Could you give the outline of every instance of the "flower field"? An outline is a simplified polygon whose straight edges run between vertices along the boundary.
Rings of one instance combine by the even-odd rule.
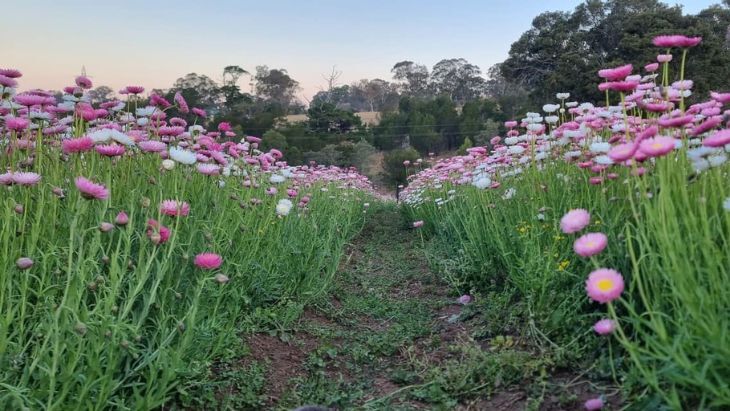
[[[370,181],[354,169],[315,164],[289,166],[279,149],[264,150],[261,138],[236,134],[229,123],[211,121],[212,115],[189,105],[179,92],[169,99],[136,85],[123,88],[120,99],[90,103],[91,79],[81,75],[58,95],[41,90],[20,91],[21,71],[0,68],[0,409],[83,410],[204,409],[227,394],[236,400],[214,409],[283,409],[311,398],[339,408],[387,409],[404,398],[443,409],[474,403],[519,385],[543,387],[523,402],[531,410],[548,401],[546,375],[570,375],[566,393],[584,378],[596,378],[589,390],[555,401],[594,410],[626,405],[641,409],[728,409],[730,398],[730,91],[696,95],[684,67],[702,38],[673,35],[653,38],[658,57],[640,68],[629,64],[597,72],[605,102],[572,102],[568,91],[518,121],[505,122],[506,135],[493,137],[487,146],[466,148],[466,155],[403,163],[409,175],[398,206],[376,194]],[[244,345],[258,361],[275,348],[285,351],[265,371],[238,360]],[[307,355],[274,339],[273,335],[310,345]],[[269,378],[282,375],[295,381],[287,392]],[[469,329],[463,324],[483,315],[488,325]],[[304,309],[315,305],[332,315],[324,319]],[[293,358],[306,365],[309,375],[286,362]],[[232,388],[218,381],[228,375],[238,376]],[[299,318],[309,321],[307,330],[294,329]]]
[[[525,330],[523,336],[545,351],[590,368],[603,366],[612,377],[638,391],[648,388],[640,397],[653,399],[637,409],[700,409],[722,409],[730,406],[730,305],[730,169],[727,162],[730,145],[729,114],[730,95],[714,91],[709,97],[692,95],[692,81],[685,77],[684,65],[701,39],[681,36],[658,36],[653,41],[660,55],[640,70],[628,65],[599,71],[606,100],[601,104],[570,102],[568,93],[558,93],[555,104],[545,104],[542,113],[529,113],[520,121],[507,122],[507,136],[492,138],[490,147],[472,147],[467,155],[443,159],[425,169],[414,169],[403,197],[408,218],[432,236],[452,245],[451,251],[467,268],[451,281],[459,287],[491,296],[506,296],[505,308]],[[596,399],[585,404],[586,409],[598,409],[604,404],[599,391]]]
[[[149,106],[137,107],[143,87],[127,86],[128,100],[104,102],[96,108],[83,101],[84,90],[92,86],[88,78],[79,77],[59,101],[41,90],[14,94],[20,71],[2,70],[0,77],[3,116],[0,164],[0,313],[0,403],[3,409],[150,409],[166,404],[182,382],[206,372],[204,364],[238,344],[237,331],[241,323],[261,321],[277,305],[305,302],[323,293],[330,283],[346,241],[361,228],[370,185],[366,178],[350,170],[319,166],[288,167],[277,150],[259,151],[257,137],[237,138],[224,122],[212,131],[178,118],[167,118],[164,108],[174,105],[187,112],[186,102],[180,95],[171,103],[153,94]],[[206,113],[191,107],[201,121]]]

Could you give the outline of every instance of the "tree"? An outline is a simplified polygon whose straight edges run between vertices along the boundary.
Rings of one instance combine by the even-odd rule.
[[[363,126],[359,117],[355,116],[352,112],[336,108],[334,104],[328,103],[319,103],[312,106],[307,110],[309,130],[315,133],[346,133]]]
[[[571,13],[559,12],[546,12],[533,19],[532,27],[511,46],[508,59],[500,66],[501,74],[507,82],[518,84],[528,91],[535,106],[553,100],[555,92],[570,92],[575,100],[599,101],[601,96],[596,87],[598,79],[596,73],[599,69],[628,63],[639,66],[654,61],[656,54],[664,51],[650,46],[653,36],[674,33],[703,36],[702,44],[692,50],[687,69],[695,83],[695,94],[702,94],[713,88],[727,88],[730,75],[730,56],[727,38],[730,21],[730,10],[726,7],[712,6],[695,15],[684,15],[680,6],[669,6],[657,0],[586,0]]]
[[[332,144],[325,146],[322,150],[314,152],[310,151],[304,153],[304,157],[305,161],[313,161],[319,164],[328,165],[341,165],[342,153],[338,150],[336,145]]]
[[[327,92],[327,96],[329,96],[331,92],[337,85],[338,79],[342,76],[342,72],[336,70],[336,66],[333,66],[330,74],[326,76],[324,75],[322,76],[327,84],[325,91]],[[326,102],[330,103],[333,101],[328,100]]]
[[[354,92],[360,94],[366,105],[364,108],[368,111],[384,111],[393,108],[398,98],[398,94],[396,88],[387,81],[380,79],[375,79],[371,80],[360,80],[360,82],[352,86]]]
[[[513,81],[508,80],[503,76],[502,71],[501,64],[496,64],[489,69],[488,74],[488,80],[486,86],[486,90],[487,96],[495,101],[500,111],[503,113],[504,119],[514,119],[520,114],[525,112],[529,104],[529,93],[523,86]]]
[[[414,163],[420,156],[418,152],[411,148],[403,149],[394,150],[385,154],[384,159],[384,173],[383,177],[385,181],[394,185],[407,183],[407,170],[404,161],[408,161]]]
[[[279,105],[285,113],[289,111],[289,109],[295,102],[295,97],[296,93],[299,89],[299,83],[290,77],[285,69],[270,69],[266,66],[257,66],[255,78],[256,83],[255,88],[257,97],[267,100]]]
[[[262,137],[261,148],[264,150],[269,150],[273,148],[286,152],[288,145],[285,135],[272,129],[264,133]]]
[[[470,138],[467,137],[459,148],[458,150],[458,154],[460,155],[464,155],[467,153],[467,149],[472,148],[473,144]]]
[[[102,85],[95,88],[87,92],[92,104],[110,100],[114,97],[114,90],[107,86]]]
[[[443,59],[434,65],[431,74],[431,85],[437,94],[441,94],[446,95],[458,104],[462,104],[468,101],[476,99],[484,94],[486,87],[486,81],[481,75],[481,71],[478,66],[472,64],[463,58]]]
[[[503,123],[496,121],[492,119],[487,119],[483,125],[483,129],[478,134],[474,136],[474,141],[476,145],[483,146],[487,146],[492,137],[504,134],[504,128]]]
[[[310,106],[312,106],[327,103],[331,104],[338,108],[347,109],[351,109],[358,110],[354,106],[353,108],[351,91],[350,86],[346,85],[337,86],[325,91],[325,90],[320,91],[313,96]]]
[[[354,145],[351,157],[352,165],[357,168],[359,172],[365,175],[371,176],[373,169],[373,159],[377,151],[374,146],[373,146],[364,140],[360,140]]]
[[[236,85],[241,76],[245,74],[249,74],[249,72],[239,66],[232,65],[224,67],[223,72],[222,78],[223,80],[223,84],[226,86]]]
[[[480,145],[484,145],[488,139],[499,133],[499,124],[507,120],[497,101],[490,98],[467,102],[463,107],[459,119],[459,135],[467,138],[471,138],[472,142]],[[485,140],[485,135],[488,136]]]
[[[222,80],[223,84],[220,88],[224,101],[224,106],[227,112],[233,111],[239,105],[243,103],[252,103],[252,96],[242,93],[237,83],[241,76],[249,73],[239,66],[231,65],[232,66],[227,66],[223,69]]]
[[[335,105],[339,109],[350,110],[355,112],[366,111],[385,111],[394,109],[397,105],[399,97],[396,85],[380,79],[376,79],[370,80],[364,79],[349,85],[345,85],[335,86],[330,89],[320,91],[313,96],[310,106],[322,103],[330,103]]]
[[[381,150],[390,150],[402,147],[408,135],[408,115],[399,109],[398,111],[387,113],[383,115],[379,124],[375,129],[374,145]],[[408,99],[406,96],[401,101]]]
[[[414,96],[425,96],[428,91],[429,72],[426,66],[415,63],[411,61],[402,61],[395,64],[391,70],[394,79],[401,82],[401,88],[404,94],[408,94]]]

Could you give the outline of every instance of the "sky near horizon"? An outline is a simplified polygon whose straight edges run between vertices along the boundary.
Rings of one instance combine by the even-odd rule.
[[[107,85],[117,90],[127,85],[142,85],[148,88],[169,88],[177,78],[191,72],[207,75],[219,82],[224,66],[236,64],[253,73],[257,64],[286,70],[301,86],[300,96],[306,101],[326,84],[324,78],[333,68],[342,73],[338,83],[347,84],[365,78],[391,79],[390,69],[397,61],[410,60],[429,66],[444,58],[462,57],[484,70],[506,58],[511,44],[530,27],[533,18],[544,11],[571,11],[583,0],[470,0],[452,1],[382,0],[362,1],[336,0],[284,1],[212,0],[208,1],[170,0],[146,1],[31,0],[9,2],[2,7],[4,17],[0,29],[0,67],[17,68],[25,74],[20,80],[20,89],[58,89],[71,84],[83,65],[96,86]],[[721,0],[664,0],[666,4],[683,6],[684,13],[695,13]],[[249,78],[243,78],[238,84],[249,92]]]

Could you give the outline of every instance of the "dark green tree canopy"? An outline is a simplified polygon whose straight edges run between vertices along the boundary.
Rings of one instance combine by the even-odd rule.
[[[444,59],[435,64],[431,73],[431,86],[438,95],[445,95],[458,104],[462,104],[466,102],[477,98],[483,95],[486,89],[486,79],[482,77],[480,68],[473,64],[462,58],[454,58],[450,59]]]
[[[257,97],[275,102],[281,106],[285,112],[289,112],[289,107],[296,103],[296,94],[299,89],[299,83],[288,75],[286,69],[270,69],[266,66],[257,66],[255,78],[256,83],[255,88]]]
[[[730,54],[728,50],[728,29],[730,25],[730,11],[727,6],[713,6],[695,15],[684,15],[680,6],[670,6],[657,0],[586,0],[571,13],[561,12],[544,12],[533,20],[532,27],[511,46],[508,59],[500,66],[500,73],[506,81],[520,85],[529,92],[534,105],[553,100],[555,92],[569,92],[578,100],[600,100],[600,95],[596,87],[598,80],[596,74],[599,69],[629,63],[639,67],[654,61],[657,55],[666,51],[652,47],[651,38],[662,34],[681,34],[704,37],[702,43],[692,50],[687,69],[695,83],[695,93],[706,94],[710,88],[727,88],[730,77]]]

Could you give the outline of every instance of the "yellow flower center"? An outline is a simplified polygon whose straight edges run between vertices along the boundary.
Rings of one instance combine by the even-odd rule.
[[[603,292],[607,292],[611,290],[614,286],[613,281],[609,279],[600,279],[596,284],[597,288],[601,291]]]

